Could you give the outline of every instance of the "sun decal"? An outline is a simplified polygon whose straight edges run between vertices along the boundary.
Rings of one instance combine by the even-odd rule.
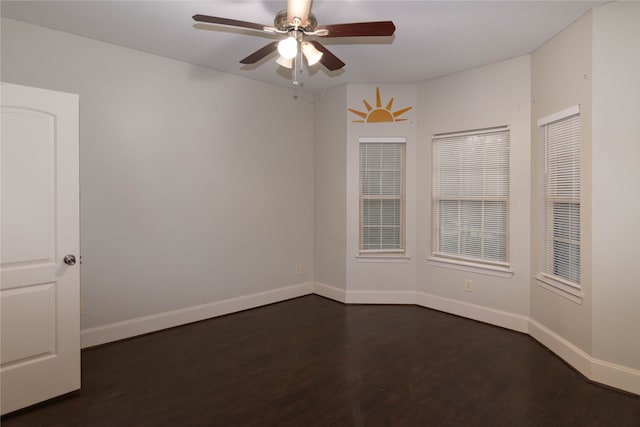
[[[393,105],[394,99],[390,99],[385,108],[382,107],[379,87],[376,87],[376,107],[374,108],[365,100],[363,98],[363,104],[365,105],[367,112],[360,111],[350,108],[347,110],[362,118],[362,120],[353,120],[354,123],[369,123],[392,122],[406,121],[406,118],[399,118],[397,117],[412,109],[411,106],[392,112],[391,110]]]

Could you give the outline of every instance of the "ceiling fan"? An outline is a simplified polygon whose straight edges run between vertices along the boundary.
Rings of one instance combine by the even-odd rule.
[[[280,55],[276,62],[280,65],[294,70],[293,85],[299,85],[295,74],[299,60],[304,56],[309,66],[319,62],[330,71],[338,70],[345,66],[343,62],[314,38],[358,37],[377,36],[390,36],[394,34],[395,26],[392,21],[361,22],[318,26],[315,16],[310,12],[312,0],[288,0],[288,8],[276,14],[273,27],[251,22],[198,14],[193,16],[194,21],[250,29],[285,36],[283,39],[274,41],[259,49],[240,61],[243,64],[254,64],[273,52],[277,50]]]

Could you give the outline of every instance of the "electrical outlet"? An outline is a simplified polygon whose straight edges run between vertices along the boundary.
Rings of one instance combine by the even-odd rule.
[[[82,316],[85,312],[85,304],[82,300],[80,303],[80,313]]]
[[[302,272],[302,268],[299,264],[295,266],[295,272],[296,274],[300,274]]]
[[[465,279],[464,288],[465,291],[468,292],[472,292],[473,288],[472,280],[470,279]]]

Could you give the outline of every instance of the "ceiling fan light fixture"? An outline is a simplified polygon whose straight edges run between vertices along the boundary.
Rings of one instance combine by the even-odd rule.
[[[309,66],[316,64],[322,57],[323,53],[316,49],[314,45],[308,42],[304,42],[302,45],[302,51],[306,59]]]
[[[293,68],[293,59],[289,58],[286,58],[282,56],[280,56],[276,59],[276,63],[286,68],[291,69]]]
[[[278,43],[278,51],[281,56],[287,59],[293,59],[297,55],[298,51],[298,44],[295,36],[289,36],[283,40]]]

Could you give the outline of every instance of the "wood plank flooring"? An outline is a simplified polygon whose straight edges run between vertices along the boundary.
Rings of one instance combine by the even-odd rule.
[[[640,398],[590,383],[536,341],[526,335],[416,306],[345,305],[316,296],[308,296],[86,350],[82,354],[82,391],[2,418],[2,427],[35,426],[110,426],[427,426],[640,426]]]

